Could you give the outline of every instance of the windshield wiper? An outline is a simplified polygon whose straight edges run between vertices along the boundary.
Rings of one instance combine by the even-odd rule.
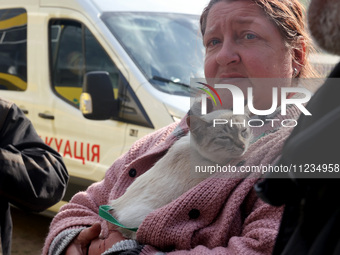
[[[171,83],[182,86],[187,88],[191,89],[193,88],[189,85],[184,83],[174,81],[170,79],[161,77],[159,76],[153,76],[152,79],[155,80],[164,82],[169,83]]]

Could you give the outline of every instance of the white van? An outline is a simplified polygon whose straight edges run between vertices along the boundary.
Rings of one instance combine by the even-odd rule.
[[[74,193],[84,189],[92,183],[103,179],[105,172],[111,164],[139,138],[149,133],[183,117],[189,107],[189,94],[188,85],[191,77],[203,77],[203,65],[204,51],[199,30],[199,15],[207,1],[187,1],[189,11],[183,9],[183,1],[151,0],[0,0],[0,96],[15,102],[33,123],[41,138],[63,156],[70,175],[70,182],[64,200],[68,201]],[[82,96],[82,109],[88,118],[85,118],[79,108],[83,84],[88,94]],[[86,113],[91,107],[92,102],[93,113]],[[59,208],[59,204],[51,209],[55,211]],[[108,84],[110,89],[106,91]]]

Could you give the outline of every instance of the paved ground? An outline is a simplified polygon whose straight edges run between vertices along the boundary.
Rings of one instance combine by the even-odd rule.
[[[40,255],[44,240],[48,231],[49,223],[50,225],[51,218],[38,214],[34,214],[26,213],[20,210],[15,208],[11,208],[13,224],[12,255]],[[0,255],[2,255],[1,248],[0,250]]]

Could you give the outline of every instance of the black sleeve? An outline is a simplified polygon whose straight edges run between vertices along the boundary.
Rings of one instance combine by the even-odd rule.
[[[69,176],[61,156],[50,147],[46,145],[38,135],[30,121],[17,106],[13,104],[8,107],[0,99],[0,199],[4,199],[13,204],[23,209],[34,211],[41,211],[46,209],[61,200],[65,192]]]

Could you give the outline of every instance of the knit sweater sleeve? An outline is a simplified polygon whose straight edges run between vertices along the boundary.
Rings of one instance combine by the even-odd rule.
[[[101,222],[102,228],[106,230],[106,226],[98,215],[98,211],[99,205],[107,203],[109,192],[112,187],[117,180],[118,173],[116,173],[115,169],[119,170],[119,165],[124,163],[124,157],[122,157],[113,164],[107,172],[105,179],[98,183],[92,185],[84,192],[80,192],[75,195],[68,204],[64,205],[53,219],[50,226],[49,232],[45,241],[42,254],[48,254],[52,242],[62,231],[69,229],[74,229],[74,230],[90,226],[97,222]]]
[[[175,128],[176,124],[174,123],[151,134],[146,136],[139,140],[131,147],[129,151],[116,160],[107,171],[105,177],[102,181],[92,184],[86,191],[77,193],[68,204],[64,205],[53,219],[50,226],[49,232],[45,240],[42,254],[44,255],[48,254],[49,248],[53,240],[63,231],[69,229],[77,229],[90,226],[97,222],[101,222],[103,238],[108,235],[108,224],[98,215],[99,207],[100,205],[107,204],[110,200],[122,195],[130,183],[127,183],[127,178],[121,178],[123,173],[126,169],[126,166],[132,162],[137,158],[144,154],[153,148],[161,145],[165,146],[166,140]]]

